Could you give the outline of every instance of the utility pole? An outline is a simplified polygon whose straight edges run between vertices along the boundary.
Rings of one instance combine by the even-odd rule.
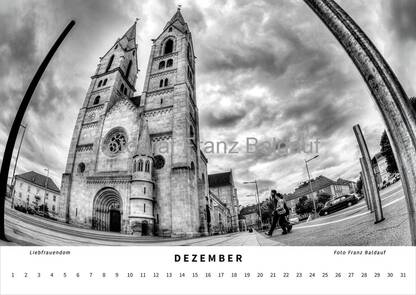
[[[308,162],[320,156],[318,155],[317,155],[312,158],[308,160],[305,160],[305,163],[308,176],[310,190],[313,203],[314,211],[313,217],[316,217],[317,210],[316,209],[315,199],[313,193],[313,189],[312,187],[310,174],[308,166]]]
[[[47,176],[45,182],[45,191],[44,195],[43,210],[43,217],[45,217],[45,213],[46,199],[47,190],[48,186],[49,172],[49,168],[46,168],[43,170],[47,171]]]
[[[22,124],[21,123],[21,128],[22,126],[23,130],[17,153],[14,167],[12,177],[12,185],[11,198],[12,196],[11,204],[11,208],[14,208],[14,201],[15,185],[16,181],[15,180],[15,175],[17,164],[19,157],[21,148],[25,133],[26,129],[26,126]]]
[[[256,199],[258,207],[259,216],[261,228],[263,228],[262,217],[262,213],[260,204],[258,188],[257,180],[253,180],[255,181],[246,181],[242,183],[245,184],[255,184],[256,186],[256,194],[257,198]]]

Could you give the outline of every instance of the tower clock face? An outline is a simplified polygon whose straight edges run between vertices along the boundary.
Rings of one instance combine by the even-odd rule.
[[[156,155],[154,158],[154,165],[156,169],[160,169],[164,167],[165,163],[165,160],[163,156],[161,155]]]

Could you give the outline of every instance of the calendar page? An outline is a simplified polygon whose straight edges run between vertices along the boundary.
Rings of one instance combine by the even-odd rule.
[[[1,252],[1,294],[242,294],[410,294],[416,294],[415,270],[415,249],[410,247],[277,247],[267,246],[263,248],[253,247],[153,247],[52,247],[2,247]]]
[[[416,0],[250,0],[138,0],[42,0],[0,0],[0,295],[89,295],[178,294],[407,295],[416,295]]]

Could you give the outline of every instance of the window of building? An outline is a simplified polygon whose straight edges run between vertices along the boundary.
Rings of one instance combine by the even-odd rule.
[[[160,103],[162,106],[163,102],[163,98],[160,99]]]
[[[95,105],[99,104],[100,100],[100,96],[97,96],[94,100],[93,104]]]
[[[137,164],[136,161],[134,161],[133,166],[133,172],[135,172],[137,168]]]
[[[114,55],[113,54],[110,58],[110,59],[107,66],[106,71],[107,73],[109,71],[112,65],[114,59]]]
[[[144,209],[143,207],[145,213],[146,211],[146,204],[142,204],[144,205]]]
[[[77,213],[78,211],[76,207],[75,216],[77,216]]]
[[[191,139],[195,139],[194,138],[195,133],[194,135],[194,129],[192,125],[190,125],[190,135]]]
[[[53,206],[52,204],[52,211],[55,212],[55,208],[56,209],[54,204]]]
[[[156,155],[154,158],[154,165],[156,169],[160,169],[164,167],[165,163],[165,160],[163,156],[161,155]]]
[[[143,190],[144,194],[146,194],[146,187],[144,187]]]
[[[163,80],[164,79],[160,80],[159,87],[163,87]]]
[[[124,93],[126,96],[128,92],[127,91],[127,87],[125,87],[124,89]]]
[[[141,160],[139,160],[138,165],[138,171],[143,171],[143,161]]]
[[[98,84],[98,87],[101,87],[102,83],[102,80],[100,80]]]
[[[167,69],[169,67],[172,67],[173,63],[173,59],[168,59],[166,65]]]
[[[164,81],[164,86],[167,87],[169,82],[168,81],[167,77]]]
[[[159,215],[158,213],[156,217],[158,218],[156,218],[157,222],[158,225],[159,223]]]
[[[172,32],[172,28],[171,26],[168,30],[168,32]]]
[[[85,170],[85,164],[82,162],[78,164],[78,173],[83,173]]]
[[[165,61],[161,61],[159,64],[159,70],[166,68],[165,67]]]
[[[123,152],[127,144],[128,138],[126,133],[124,129],[120,127],[116,127],[111,130],[105,137],[104,142],[103,140],[102,151],[108,156],[113,157],[117,155],[121,152]]]
[[[104,79],[103,84],[104,87],[107,83],[107,79]]]
[[[145,172],[150,172],[150,162],[151,161],[147,160],[145,166]]]
[[[124,88],[124,84],[121,84],[120,89],[120,90],[123,94]]]
[[[170,39],[166,41],[164,49],[164,53],[165,55],[173,52],[173,46],[174,44],[172,39]]]
[[[130,72],[132,64],[132,62],[130,59],[126,72],[126,77],[129,77]]]
[[[187,56],[189,64],[191,64],[192,58],[191,48],[190,44],[188,44],[187,51]]]

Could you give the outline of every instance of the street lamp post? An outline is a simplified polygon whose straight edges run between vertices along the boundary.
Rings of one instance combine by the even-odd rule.
[[[25,133],[26,129],[26,126],[22,124],[21,125],[21,126],[23,129],[21,138],[18,149],[14,166],[12,177],[12,185],[11,198],[12,196],[11,204],[11,208],[14,208],[14,201],[15,185],[16,181],[15,179],[15,175],[18,159],[19,159],[20,151]]]
[[[320,156],[318,155],[315,156],[307,160],[305,160],[305,163],[308,176],[309,181],[309,185],[312,198],[314,210],[314,217],[316,217],[316,206],[312,187],[310,174],[308,166],[308,162]]]
[[[47,191],[48,185],[47,187],[48,183],[49,173],[49,168],[46,168],[43,170],[47,171],[47,176],[45,182],[45,192],[44,196],[43,209],[43,215],[45,218],[45,214],[46,198]]]
[[[262,213],[260,204],[258,188],[257,180],[253,180],[255,181],[246,181],[242,183],[245,184],[255,184],[256,186],[257,205],[258,205],[259,216],[261,228],[263,228],[262,217]]]

